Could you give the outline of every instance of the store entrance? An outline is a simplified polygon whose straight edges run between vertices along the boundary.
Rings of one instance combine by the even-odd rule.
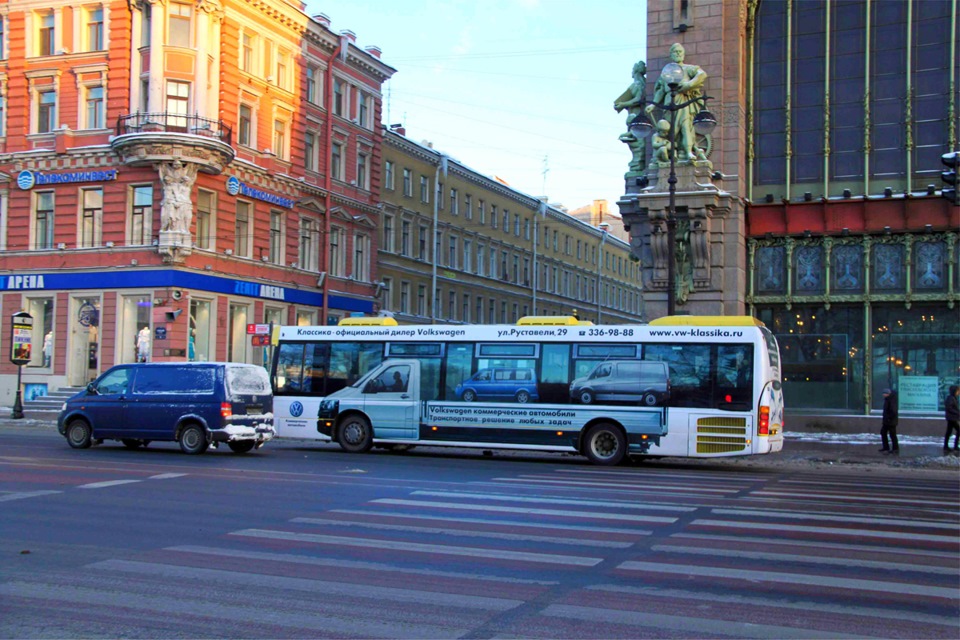
[[[99,297],[75,297],[70,300],[70,337],[69,358],[67,370],[68,383],[72,386],[84,386],[98,375],[99,367],[99,325],[101,301]]]

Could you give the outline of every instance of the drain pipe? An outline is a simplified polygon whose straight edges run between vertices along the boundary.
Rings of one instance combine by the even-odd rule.
[[[324,225],[325,248],[324,253],[324,271],[327,275],[323,278],[322,289],[322,308],[320,324],[327,325],[329,310],[329,285],[331,272],[330,255],[331,213],[333,207],[332,202],[332,175],[331,171],[332,149],[333,102],[334,98],[333,83],[333,70],[335,61],[341,54],[346,52],[348,44],[345,36],[341,34],[339,43],[332,53],[326,71],[324,89],[327,95],[326,105],[327,115],[325,126],[325,139],[327,146],[327,164],[324,185],[326,196],[326,207]]]

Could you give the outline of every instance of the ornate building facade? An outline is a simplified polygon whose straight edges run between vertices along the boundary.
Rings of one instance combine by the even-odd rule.
[[[382,310],[391,312],[399,321],[422,323],[514,323],[519,317],[576,314],[583,320],[608,323],[638,323],[643,317],[643,301],[638,264],[630,258],[630,245],[611,234],[605,225],[595,227],[537,199],[511,188],[426,145],[411,141],[401,129],[384,132],[382,180],[383,213],[379,254]]]
[[[0,300],[5,316],[24,309],[34,317],[32,361],[24,368],[24,382],[50,386],[81,385],[113,364],[139,359],[262,362],[266,352],[248,336],[248,324],[331,323],[343,315],[374,310],[380,154],[380,90],[394,70],[382,62],[377,47],[359,48],[352,32],[333,33],[325,16],[308,17],[294,2],[236,0],[108,0],[77,5],[62,0],[10,1],[0,6]],[[11,400],[14,384],[4,384],[0,402]],[[4,360],[0,372],[9,379],[17,371]],[[10,344],[9,327],[2,326],[3,345]]]
[[[849,0],[649,0],[648,63],[652,75],[660,73],[673,43],[683,43],[689,60],[706,70],[710,107],[720,124],[709,139],[700,141],[713,167],[680,167],[675,219],[681,229],[675,254],[682,257],[698,251],[694,227],[705,229],[700,247],[706,272],[693,263],[677,264],[680,308],[691,313],[751,313],[774,330],[781,345],[785,394],[792,409],[824,413],[867,413],[880,408],[882,388],[899,388],[902,414],[939,415],[947,387],[960,379],[959,247],[960,209],[940,196],[940,155],[958,148],[958,0],[938,2]],[[654,291],[646,303],[652,318],[661,314],[666,282],[656,254],[659,226],[667,215],[664,164],[655,162],[642,177],[628,175],[620,211],[634,232],[631,241],[644,266],[644,280]]]

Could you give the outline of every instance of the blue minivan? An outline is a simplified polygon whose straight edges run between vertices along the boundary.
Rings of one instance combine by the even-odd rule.
[[[226,443],[235,453],[245,453],[261,446],[275,436],[272,391],[268,375],[263,367],[248,364],[203,362],[199,363],[159,363],[118,365],[108,370],[64,403],[58,419],[58,429],[72,448],[83,449],[107,439],[120,441],[129,448],[143,447],[154,441],[177,441],[185,454],[201,454],[212,444]]]
[[[491,367],[481,369],[456,387],[455,392],[457,398],[466,402],[481,400],[515,401],[519,403],[536,402],[539,398],[536,375],[534,369],[527,368]]]

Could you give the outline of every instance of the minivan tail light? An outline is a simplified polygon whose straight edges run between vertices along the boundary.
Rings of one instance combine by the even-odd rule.
[[[232,404],[224,401],[221,405],[221,416],[225,418],[232,415]]]
[[[770,407],[768,406],[761,406],[759,412],[758,435],[769,435]]]

